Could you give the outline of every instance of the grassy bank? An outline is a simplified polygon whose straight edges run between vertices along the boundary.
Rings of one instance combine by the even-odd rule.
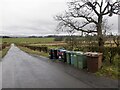
[[[113,59],[114,62],[112,64],[107,62],[103,62],[103,66],[96,74],[99,76],[104,76],[115,79],[120,79],[120,70],[119,66],[120,62],[120,56],[118,54],[116,55],[115,56]]]
[[[107,66],[109,65],[105,65],[102,67],[103,68],[99,70],[96,74],[96,75],[101,77],[102,76],[109,78],[116,79],[120,79],[120,73],[118,69],[119,69],[119,68],[112,65]]]
[[[36,51],[23,47],[21,47],[19,46],[20,49],[25,52],[31,54],[35,54],[41,56],[48,57],[48,53],[40,52],[36,50]]]
[[[0,58],[3,58],[7,53],[10,47],[7,47],[1,51],[0,52]]]

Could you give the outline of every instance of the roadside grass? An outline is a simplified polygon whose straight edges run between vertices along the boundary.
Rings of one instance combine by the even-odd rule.
[[[103,62],[103,67],[95,74],[99,76],[104,76],[115,79],[120,79],[120,70],[119,66],[120,62],[120,56],[118,54],[114,57],[113,62],[112,64],[109,63],[108,65],[108,62]]]
[[[0,52],[0,58],[3,58],[7,53],[10,48],[11,47],[7,47],[1,51]]]
[[[2,58],[2,51],[0,51],[0,58]]]
[[[36,50],[35,51],[25,47],[18,46],[21,50],[29,54],[35,54],[41,56],[48,57],[48,53],[42,52],[40,52]]]
[[[113,66],[105,66],[105,65],[101,68],[103,69],[101,69],[95,74],[98,76],[103,76],[114,79],[120,79],[120,75],[119,77],[120,73],[118,70],[120,68]]]

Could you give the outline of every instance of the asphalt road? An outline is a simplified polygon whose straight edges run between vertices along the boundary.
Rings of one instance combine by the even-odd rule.
[[[62,63],[56,63],[51,61],[47,58],[30,55],[22,51],[17,47],[13,45],[11,45],[11,47],[7,54],[2,60],[2,80],[2,88],[117,88],[118,86],[118,82],[117,80],[113,80],[101,77],[96,77],[94,74],[90,73],[87,72],[83,70],[79,70],[69,65]]]
[[[8,53],[3,60],[2,66],[2,88],[89,88],[90,86],[73,77],[72,76],[57,68],[55,68],[57,67],[48,63],[50,62],[44,62],[41,57],[41,60],[39,57],[39,59],[28,54],[22,51],[18,48],[13,45],[12,46]]]

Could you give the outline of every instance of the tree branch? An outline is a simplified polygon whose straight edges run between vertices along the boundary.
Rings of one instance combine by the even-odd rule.
[[[119,14],[119,4],[120,2],[116,2],[112,4],[111,4],[108,2],[102,13],[102,15],[106,15],[109,14],[109,16],[112,16],[113,12],[115,14]],[[104,11],[108,10],[107,11],[107,12]],[[117,10],[116,12],[114,11]],[[116,4],[118,5],[115,5]]]
[[[85,26],[90,23],[85,23],[85,24],[79,27],[75,26],[71,21],[64,20],[62,16],[61,18],[59,15],[59,20],[61,20],[64,24],[66,28],[66,26],[74,29],[75,29],[75,30],[84,32],[91,33],[95,32],[96,33],[98,31],[88,30],[84,30],[81,28]]]
[[[70,13],[72,17],[77,18],[81,17],[85,19],[90,23],[92,22],[96,24],[98,23],[91,17],[86,17],[88,16],[78,14],[77,16],[75,15],[71,12],[72,13]]]
[[[104,12],[108,9],[109,11],[109,1],[102,12],[102,13],[106,13]]]
[[[87,2],[87,5],[93,9],[95,13],[99,16],[99,14],[97,10],[95,8],[97,7],[93,6],[94,5],[90,2]]]

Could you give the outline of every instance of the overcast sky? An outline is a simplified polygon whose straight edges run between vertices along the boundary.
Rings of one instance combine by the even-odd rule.
[[[55,30],[57,23],[53,18],[54,15],[61,13],[67,9],[67,7],[66,2],[69,0],[1,0],[0,3],[1,8],[0,9],[1,13],[0,14],[0,20],[1,34],[8,35],[39,35],[52,34],[56,34],[57,32]],[[110,18],[109,22],[114,24],[113,28],[113,32],[119,32],[117,31],[118,25],[118,20],[117,16],[113,16],[115,17]]]

